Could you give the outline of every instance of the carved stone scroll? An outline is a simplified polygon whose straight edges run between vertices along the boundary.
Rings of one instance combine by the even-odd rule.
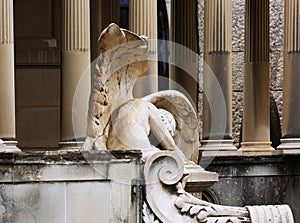
[[[196,222],[201,223],[279,223],[294,223],[292,212],[288,205],[249,206],[243,207],[235,207],[219,205],[204,201],[195,197],[186,191],[182,183],[185,176],[182,169],[183,159],[174,152],[156,152],[147,161],[144,168],[146,197],[148,203],[151,210],[152,211],[144,212],[149,214],[145,219],[153,219],[153,221],[144,221],[148,223],[159,222],[152,214],[154,214],[162,223],[192,223]],[[205,179],[199,179],[199,181],[203,181]]]

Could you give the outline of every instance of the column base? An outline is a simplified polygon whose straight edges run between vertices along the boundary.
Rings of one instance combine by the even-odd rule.
[[[234,141],[232,140],[202,140],[201,143],[201,145],[199,149],[201,151],[236,151],[237,149],[233,144]]]
[[[242,155],[247,156],[262,156],[275,155],[279,155],[283,153],[281,151],[277,151],[271,146],[271,142],[242,142],[242,147],[238,150],[242,152]]]
[[[5,151],[5,146],[3,140],[0,139],[0,153],[4,153]]]
[[[5,153],[20,153],[21,151],[22,150],[17,147],[17,141],[5,141],[1,140],[0,143],[0,152]]]
[[[283,152],[283,154],[300,154],[300,138],[288,138],[284,139],[281,139],[281,143],[277,148],[278,150],[282,150]]]
[[[70,142],[60,142],[59,144],[59,148],[60,146],[59,150],[69,151],[70,150],[74,151],[75,150],[80,150],[84,142],[82,141],[72,141]]]
[[[199,151],[202,157],[211,157],[232,156],[240,156],[241,154],[233,144],[234,141],[232,140],[202,140],[201,143],[201,147],[200,145]]]

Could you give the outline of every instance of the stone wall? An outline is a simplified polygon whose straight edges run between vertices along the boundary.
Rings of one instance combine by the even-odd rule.
[[[140,214],[141,192],[138,182],[141,175],[140,164],[141,153],[137,151],[128,152],[116,151],[118,152],[101,151],[99,152],[45,152],[23,153],[16,155],[4,154],[0,154],[0,222],[11,223],[42,223],[65,222],[69,223],[80,222],[98,223],[101,222],[121,222],[132,223],[141,222]]]
[[[232,39],[233,61],[232,65],[233,71],[232,77],[233,83],[232,101],[233,123],[233,135],[236,145],[238,144],[240,133],[243,109],[243,80],[244,44],[244,24],[245,4],[245,0],[232,0]],[[282,114],[282,98],[283,76],[283,55],[284,33],[284,0],[270,0],[270,78],[270,86],[271,92],[276,101],[281,120]],[[204,0],[199,0],[198,14],[199,18],[199,38],[200,58],[203,59],[204,17]],[[201,78],[203,76],[202,69],[200,69],[200,100],[202,100],[203,88]],[[199,102],[199,115],[201,118],[202,111],[201,102]]]
[[[272,204],[270,205],[281,204],[287,204],[291,207],[294,217],[295,223],[300,223],[300,190],[300,173],[299,156],[273,156],[271,157],[218,157],[208,166],[207,170],[219,172],[219,181],[206,192],[214,202],[224,205],[238,206]]]

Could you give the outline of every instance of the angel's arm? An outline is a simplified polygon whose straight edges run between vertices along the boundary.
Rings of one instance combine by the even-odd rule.
[[[161,120],[160,115],[157,109],[155,106],[151,106],[150,109],[150,116],[149,121],[151,130],[164,149],[173,151],[173,150],[177,149],[177,147],[173,139],[173,138]]]

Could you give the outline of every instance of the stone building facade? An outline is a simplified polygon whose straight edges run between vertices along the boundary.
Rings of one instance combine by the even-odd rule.
[[[1,25],[0,30],[0,128],[0,138],[6,146],[6,152],[50,150],[78,149],[85,135],[90,78],[88,76],[91,63],[97,58],[98,52],[97,40],[101,31],[110,23],[114,22],[139,34],[144,34],[155,40],[164,31],[167,40],[183,45],[194,52],[191,56],[182,54],[169,55],[168,60],[193,62],[192,72],[188,74],[174,65],[169,65],[165,75],[175,82],[195,102],[200,118],[199,129],[202,143],[200,163],[220,174],[220,181],[210,190],[204,193],[206,199],[218,203],[234,205],[287,203],[292,207],[296,223],[300,221],[300,182],[299,173],[300,145],[298,141],[300,137],[299,101],[298,58],[300,42],[300,27],[296,21],[300,17],[299,0],[167,0],[163,1],[141,0],[90,0],[0,0]],[[219,81],[223,93],[225,109],[221,116],[209,109],[215,106],[213,100],[215,81],[209,77],[211,69]],[[162,65],[152,62],[149,69],[152,74],[160,73]],[[221,129],[216,125],[216,132],[210,132],[213,128],[212,117],[223,120]],[[150,91],[162,88],[155,78],[150,85]],[[150,46],[153,52],[157,52],[159,47],[155,41]],[[251,86],[251,77],[264,76],[263,80],[254,81]],[[279,140],[275,150],[271,146],[271,142]],[[170,88],[179,88],[171,81]],[[160,19],[158,9],[162,13],[163,23]],[[271,96],[271,110],[268,94],[270,90]],[[253,18],[253,12],[257,12],[259,16]],[[153,61],[160,55],[154,54]],[[245,136],[240,137],[242,128]],[[265,32],[269,27],[269,35]],[[249,109],[245,109],[245,101]],[[272,113],[270,123],[268,118]],[[204,68],[208,64],[210,69]]]

